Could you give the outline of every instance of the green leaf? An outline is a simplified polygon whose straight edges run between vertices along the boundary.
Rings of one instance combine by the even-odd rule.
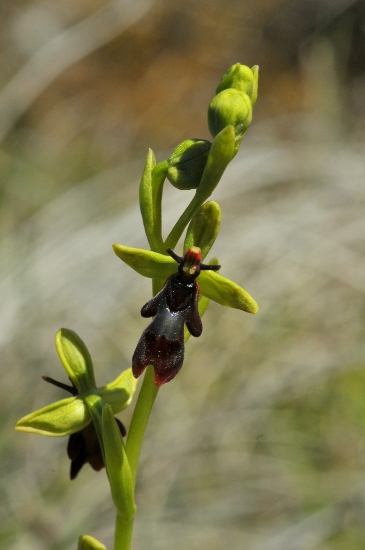
[[[76,333],[68,329],[62,328],[57,333],[55,337],[55,343],[57,352],[62,363],[68,375],[80,393],[86,392],[96,387],[93,369],[92,361],[89,353],[84,343]]]
[[[113,501],[117,511],[125,520],[134,516],[136,509],[134,498],[134,490],[131,472],[122,437],[114,417],[113,412],[110,406],[106,404],[103,409],[102,416],[102,428],[105,458],[105,464],[109,479]]]
[[[258,306],[255,300],[251,297],[249,293],[232,281],[213,271],[202,271],[199,277],[199,282],[201,293],[218,303],[224,306],[240,309],[247,312],[255,314],[258,310]]]
[[[91,420],[90,414],[83,401],[80,397],[70,397],[54,403],[27,415],[18,421],[15,427],[18,431],[33,433],[41,435],[58,437],[71,435],[71,434],[81,430],[89,424]]]
[[[202,205],[193,217],[188,227],[184,243],[184,254],[191,246],[196,246],[200,248],[202,252],[202,260],[206,257],[214,243],[219,232],[221,217],[221,210],[217,202],[213,201],[208,201]]]
[[[138,384],[138,380],[134,378],[131,367],[121,373],[114,381],[98,389],[98,393],[105,403],[110,405],[115,415],[129,406],[132,401]]]
[[[79,537],[78,544],[78,550],[107,550],[107,548],[103,544],[93,537],[88,535],[84,535]]]

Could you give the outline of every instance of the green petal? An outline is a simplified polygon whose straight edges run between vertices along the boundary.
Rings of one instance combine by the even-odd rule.
[[[113,414],[117,414],[129,406],[132,401],[138,384],[138,380],[134,378],[131,367],[121,373],[115,380],[105,386],[99,388],[98,393],[105,403],[109,404],[112,408]]]
[[[114,244],[113,248],[116,255],[139,274],[149,278],[166,279],[173,273],[177,271],[177,263],[169,256],[143,249],[133,248],[118,244]]]
[[[88,535],[84,535],[79,537],[78,544],[78,550],[107,550],[107,549],[103,544],[93,537]]]
[[[257,313],[258,309],[258,306],[255,300],[242,288],[239,285],[215,272],[211,271],[202,271],[198,279],[201,290],[201,293],[218,303],[224,306],[235,308],[251,313]]]
[[[90,414],[83,401],[80,397],[70,397],[54,403],[27,415],[18,421],[15,427],[19,431],[57,437],[66,436],[81,430],[89,424],[91,420]]]
[[[93,369],[92,361],[89,353],[84,343],[76,333],[68,329],[63,328],[57,332],[55,339],[55,343],[58,355],[68,375],[80,393],[86,392],[96,387]]]
[[[134,490],[131,472],[122,437],[115,420],[111,407],[106,404],[102,413],[102,428],[105,458],[105,464],[109,479],[113,501],[117,511],[125,520],[134,516],[136,509],[134,501]]]

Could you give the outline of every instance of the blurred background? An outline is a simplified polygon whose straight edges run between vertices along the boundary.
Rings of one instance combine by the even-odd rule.
[[[221,548],[259,550],[359,550],[365,548],[365,352],[364,340],[365,236],[365,4],[364,0],[188,0],[182,4],[169,0],[2,0],[0,4],[0,257],[1,434],[0,547],[7,550],[72,550],[79,534],[90,533],[111,548],[114,518],[105,472],[97,474],[87,465],[71,484],[65,439],[45,438],[14,432],[14,423],[20,417],[66,395],[41,380],[42,373],[67,382],[53,345],[53,336],[61,326],[75,330],[87,344],[94,360],[98,385],[105,384],[129,366],[133,350],[146,323],[138,312],[150,296],[150,281],[135,274],[114,255],[110,246],[116,242],[139,247],[147,247],[138,206],[138,185],[148,147],[154,149],[158,161],[165,160],[178,143],[187,138],[209,138],[206,111],[223,73],[234,63],[260,66],[259,96],[252,125],[213,196],[223,210],[222,230],[212,251],[223,265],[221,272],[247,289],[261,305],[256,317],[212,303],[204,317],[204,335],[188,342],[185,365],[178,377],[160,391],[144,443],[137,495],[138,511],[134,546],[135,550],[217,550]],[[192,192],[179,192],[167,183],[164,198],[165,235],[190,199]],[[131,412],[120,415],[128,427]]]

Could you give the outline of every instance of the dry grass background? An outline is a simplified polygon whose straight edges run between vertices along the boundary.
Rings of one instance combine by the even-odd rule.
[[[77,535],[88,532],[111,546],[113,518],[104,472],[97,475],[86,466],[75,482],[69,482],[65,440],[17,434],[12,427],[20,416],[63,396],[40,380],[41,374],[64,378],[51,340],[61,325],[75,330],[87,343],[94,360],[98,382],[102,385],[130,365],[131,353],[145,324],[138,311],[150,294],[150,282],[135,275],[112,254],[113,242],[146,247],[137,201],[137,187],[148,146],[162,161],[181,140],[190,137],[209,138],[205,111],[223,72],[234,62],[261,65],[260,93],[252,126],[213,197],[223,209],[222,229],[213,251],[222,263],[222,273],[242,284],[262,306],[255,317],[212,304],[204,318],[204,332],[201,339],[188,342],[186,364],[176,380],[161,390],[151,419],[143,451],[137,498],[136,550],[217,550],[223,548],[258,550],[356,550],[365,549],[365,359],[364,350],[365,227],[364,206],[365,38],[364,1],[358,0],[188,1],[181,5],[171,1],[25,0],[16,3],[4,0],[0,5],[0,150],[1,426],[0,547],[9,550],[68,550],[76,547]],[[169,228],[190,198],[165,185],[165,227]]]

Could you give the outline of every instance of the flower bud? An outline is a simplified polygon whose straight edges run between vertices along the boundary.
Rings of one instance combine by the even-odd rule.
[[[178,145],[168,159],[168,166],[167,177],[171,184],[178,189],[185,190],[196,189],[200,182],[208,158],[211,142],[201,139],[188,139]]]
[[[257,98],[258,76],[258,71],[259,67],[256,65],[251,69],[244,65],[237,63],[231,67],[223,76],[221,81],[216,90],[216,94],[218,94],[222,91],[231,88],[244,93],[248,95],[251,101],[252,107],[254,106]]]
[[[78,544],[78,550],[107,550],[105,546],[103,544],[93,537],[88,535],[84,535],[79,537]]]
[[[252,119],[252,107],[250,97],[245,93],[232,88],[228,88],[220,92],[215,96],[210,104],[208,111],[208,121],[209,129],[213,137],[226,127],[232,125],[234,129],[236,145],[235,149],[237,151],[240,143]]]

